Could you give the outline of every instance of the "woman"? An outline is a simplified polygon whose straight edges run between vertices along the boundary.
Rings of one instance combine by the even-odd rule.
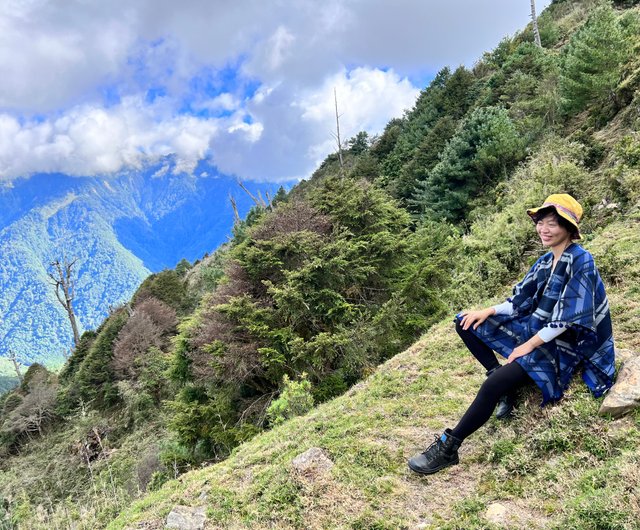
[[[458,462],[458,449],[463,441],[487,421],[500,401],[497,413],[498,418],[508,417],[512,409],[514,393],[523,386],[533,382],[541,389],[543,397],[542,404],[559,400],[579,365],[583,366],[583,378],[595,397],[599,397],[612,386],[614,373],[614,348],[609,308],[604,286],[591,254],[572,241],[581,238],[578,225],[582,215],[582,206],[569,194],[555,194],[548,197],[541,207],[528,210],[542,243],[551,250],[537,260],[521,282],[514,287],[512,297],[502,304],[477,311],[463,311],[456,316],[456,329],[465,344],[487,371],[487,377],[470,407],[453,429],[447,429],[424,452],[414,456],[407,462],[411,470],[421,474],[431,474]],[[494,351],[508,359],[504,365],[498,364]]]

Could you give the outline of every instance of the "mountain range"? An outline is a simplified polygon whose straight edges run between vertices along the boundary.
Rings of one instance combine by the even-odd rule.
[[[111,308],[128,300],[144,278],[151,273],[174,266],[183,258],[192,261],[201,258],[204,252],[213,251],[229,236],[235,218],[229,195],[234,197],[241,217],[247,213],[254,202],[233,178],[218,174],[214,168],[202,162],[193,173],[176,172],[174,160],[168,158],[141,171],[131,171],[112,176],[84,178],[58,174],[39,174],[0,185],[0,374],[14,374],[13,364],[8,360],[13,353],[22,367],[37,362],[54,368],[62,364],[72,344],[72,331],[64,309],[57,300],[49,273],[54,260],[75,260],[76,295],[73,303],[81,331],[98,327]],[[246,183],[246,188],[253,194],[274,194],[279,185]]]

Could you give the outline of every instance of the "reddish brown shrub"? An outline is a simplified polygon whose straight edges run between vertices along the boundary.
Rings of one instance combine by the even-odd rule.
[[[285,205],[280,206],[274,211],[265,216],[261,223],[250,230],[249,235],[253,240],[269,240],[279,235],[297,232],[306,231],[327,235],[332,231],[332,224],[329,217],[321,213],[305,201],[297,200]]]
[[[177,320],[176,311],[165,303],[154,297],[149,297],[136,304],[134,311],[146,314],[151,320],[160,330],[164,334],[174,332],[177,325]]]
[[[113,356],[111,363],[114,373],[118,379],[126,379],[133,378],[138,374],[139,360],[151,346],[160,348],[162,344],[162,331],[147,314],[141,311],[136,311],[129,319],[118,335],[114,343]]]

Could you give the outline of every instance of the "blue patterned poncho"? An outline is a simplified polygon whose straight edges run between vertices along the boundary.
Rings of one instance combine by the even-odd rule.
[[[612,386],[615,368],[614,363],[614,346],[609,308],[604,286],[591,254],[573,242],[564,252],[552,273],[553,253],[549,252],[538,259],[521,282],[514,287],[513,296],[509,298],[514,308],[514,315],[494,315],[483,322],[476,330],[470,329],[491,348],[507,358],[515,347],[527,341],[545,326],[568,328],[562,334],[515,361],[521,365],[541,390],[543,395],[543,404],[560,399],[577,367],[582,363],[583,379],[595,397],[599,397]]]

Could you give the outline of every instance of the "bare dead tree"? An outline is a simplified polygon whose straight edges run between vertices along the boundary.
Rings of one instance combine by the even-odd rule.
[[[260,194],[258,194],[258,197],[254,196],[242,182],[240,179],[236,179],[236,181],[241,188],[246,192],[256,205],[263,208],[267,208],[269,206],[268,205],[264,200]]]
[[[336,140],[338,149],[338,154],[340,169],[341,176],[344,177],[344,166],[342,152],[342,145],[340,133],[339,115],[338,111],[337,92],[334,86],[334,101],[335,105],[336,127],[336,134],[333,135]]]
[[[73,269],[77,259],[70,261],[63,259],[62,264],[59,260],[53,261],[50,265],[54,271],[48,273],[55,288],[56,297],[67,313],[72,328],[74,339],[74,344],[78,346],[80,338],[75,315],[72,304],[75,294],[75,281]]]
[[[23,376],[21,372],[20,367],[17,361],[16,354],[11,349],[9,352],[9,357],[12,362],[17,376],[21,384],[23,383]]]
[[[26,435],[30,440],[35,433],[42,435],[43,429],[55,416],[55,407],[57,392],[57,384],[49,382],[46,374],[37,373],[29,383],[28,388],[28,392],[19,406],[12,411],[8,422],[11,429],[14,433],[21,435]]]
[[[238,225],[241,221],[236,201],[234,197],[230,192],[229,194],[229,198],[234,214],[234,226]]]
[[[538,25],[537,20],[535,4],[535,0],[531,0],[531,14],[535,43],[538,47],[542,48]]]

